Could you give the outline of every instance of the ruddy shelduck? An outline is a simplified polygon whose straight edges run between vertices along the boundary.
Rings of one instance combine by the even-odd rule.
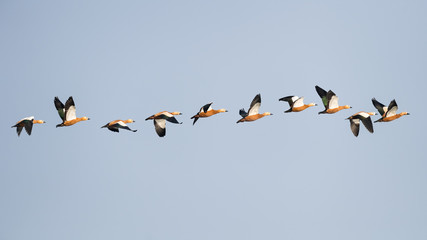
[[[155,127],[156,133],[157,133],[159,137],[164,137],[166,134],[166,121],[177,124],[183,124],[179,122],[178,122],[174,115],[180,115],[183,113],[179,112],[174,112],[162,111],[147,118],[144,120],[149,120],[153,119],[153,122]]]
[[[244,122],[248,121],[248,122],[257,120],[265,116],[272,115],[274,115],[272,113],[268,112],[262,113],[264,114],[259,114],[259,109],[261,105],[261,98],[260,94],[257,94],[251,103],[248,113],[243,109],[240,110],[239,113],[242,117],[241,119],[236,122],[238,123],[240,122]]]
[[[194,125],[199,118],[204,118],[212,116],[218,113],[227,112],[227,110],[226,109],[222,109],[216,110],[212,109],[211,104],[212,106],[213,102],[211,102],[201,107],[198,113],[192,117],[190,118],[193,119],[194,119],[193,124]]]
[[[123,129],[128,130],[134,132],[138,131],[137,130],[133,130],[129,128],[126,124],[127,123],[131,123],[136,122],[132,119],[129,119],[125,120],[118,120],[112,121],[101,127],[102,128],[107,128],[111,131],[115,132],[119,132],[119,129]]]
[[[280,97],[279,101],[285,101],[289,103],[290,109],[284,111],[285,113],[294,112],[299,112],[304,110],[308,108],[313,106],[317,106],[317,104],[313,103],[305,104],[303,103],[304,97],[292,96],[289,96],[281,98]]]
[[[360,121],[362,121],[363,124],[370,133],[373,133],[374,131],[371,118],[369,117],[377,114],[374,112],[366,112],[362,111],[355,114],[354,114],[346,119],[350,121],[350,124],[351,130],[356,137],[358,136],[359,132]]]
[[[56,127],[60,127],[69,126],[76,124],[78,122],[82,121],[91,120],[87,117],[76,118],[76,108],[72,96],[70,96],[65,105],[60,101],[58,97],[55,97],[54,102],[54,103],[59,115],[63,122],[60,124],[56,125]]]
[[[320,96],[325,107],[324,111],[319,112],[319,114],[332,114],[342,110],[352,108],[349,105],[339,106],[338,101],[338,97],[331,89],[327,92],[323,89],[318,86],[315,86],[315,88],[319,96]]]
[[[31,135],[33,124],[42,124],[46,122],[42,120],[35,120],[33,115],[32,117],[27,117],[22,119],[15,124],[15,125],[11,128],[16,127],[16,129],[18,137],[19,137],[21,133],[24,127],[28,135]]]
[[[374,98],[372,98],[372,102],[373,104],[377,109],[382,117],[374,122],[389,122],[399,118],[405,115],[411,115],[407,112],[402,112],[398,114],[397,115],[398,106],[395,100],[392,100],[389,105],[388,107],[387,107],[379,102]]]

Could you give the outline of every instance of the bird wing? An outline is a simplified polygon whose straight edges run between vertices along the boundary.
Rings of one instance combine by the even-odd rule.
[[[381,116],[383,116],[386,111],[387,113],[388,108],[386,106],[379,102],[374,98],[372,98],[372,102],[375,108],[377,109]]]
[[[168,121],[172,123],[179,124],[180,124],[174,116],[174,114],[173,116],[170,112],[164,111],[166,112],[161,112],[159,115],[154,118],[155,119],[163,119]]]
[[[133,130],[128,127],[123,121],[119,121],[117,122],[112,126],[115,126],[117,129],[118,132],[118,128],[119,128],[131,131],[135,131],[137,130]]]
[[[207,111],[212,110],[211,105],[214,103],[212,102],[210,103],[209,103],[205,105],[201,108],[199,112],[201,113],[204,112],[206,113]]]
[[[69,121],[75,119],[76,119],[76,110],[74,102],[72,97],[68,97],[70,98],[66,101],[65,108],[65,121]]]
[[[244,118],[249,115],[248,114],[243,108],[239,110],[239,114]]]
[[[154,123],[155,129],[159,137],[164,137],[166,133],[166,129],[165,128],[166,124],[166,120],[164,119],[154,119]]]
[[[354,136],[356,136],[357,137],[359,133],[359,130],[360,120],[356,118],[352,118],[354,119],[350,119],[350,123],[351,131],[353,132]]]
[[[396,113],[398,109],[398,108],[397,104],[395,100],[392,100],[389,105],[387,110],[385,114],[385,117],[390,117],[396,115]]]
[[[24,127],[28,135],[32,135],[31,134],[33,123],[34,118],[32,115],[31,117],[27,117],[22,119],[19,121],[13,126],[11,127],[16,127],[17,129],[17,133],[19,137],[22,131]]]
[[[248,115],[255,115],[259,113],[259,109],[261,105],[261,98],[260,94],[257,94],[254,98],[252,102],[251,103],[250,107],[248,111]]]
[[[58,97],[55,97],[54,99],[54,103],[60,117],[64,122],[65,120],[65,109],[64,104],[60,101]]]
[[[294,102],[298,99],[298,96],[289,96],[281,98],[280,97],[279,101],[284,101],[289,102],[287,103],[291,106],[289,107],[293,107]]]
[[[18,136],[19,137],[23,129],[23,126],[16,126],[17,130],[16,128]]]
[[[117,124],[111,124],[113,125],[109,125],[107,128],[111,131],[115,132],[119,132],[119,130]]]
[[[322,100],[323,103],[325,107],[326,108],[328,104],[327,92],[323,89],[318,86],[315,86],[316,91]]]
[[[301,98],[296,97],[298,98],[294,101],[293,107],[301,107],[305,104],[303,103],[304,97],[299,97]]]
[[[328,103],[327,105],[327,109],[331,109],[338,108],[339,106],[338,102],[338,98],[333,91],[329,90],[327,94]]]
[[[199,118],[194,116],[191,118],[195,119],[193,121],[193,125],[196,123]]]
[[[31,135],[33,124],[33,119],[25,119],[27,120],[23,120],[24,126],[26,131],[28,135]]]
[[[373,133],[374,131],[372,122],[370,117],[366,117],[368,118],[363,118],[361,119],[363,124],[370,133]]]

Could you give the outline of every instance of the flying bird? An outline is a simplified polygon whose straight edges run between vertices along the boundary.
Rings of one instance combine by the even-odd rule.
[[[222,109],[216,110],[212,109],[211,104],[212,106],[213,102],[211,102],[201,107],[198,113],[192,117],[190,118],[193,119],[194,119],[193,124],[194,125],[199,118],[204,118],[212,116],[218,113],[224,112],[228,112],[227,111],[226,109]]]
[[[78,122],[82,121],[91,120],[87,117],[76,118],[76,108],[72,96],[70,96],[66,102],[65,105],[60,101],[58,97],[54,97],[54,103],[59,115],[63,122],[60,124],[56,125],[56,127],[60,127],[69,126],[76,124]]]
[[[115,132],[119,132],[119,129],[123,129],[128,130],[134,132],[138,131],[137,130],[133,130],[129,128],[126,124],[127,123],[131,123],[135,122],[135,121],[131,119],[126,119],[128,120],[118,120],[112,121],[101,127],[102,128],[107,128],[111,131]]]
[[[241,109],[239,112],[242,118],[241,119],[237,121],[237,123],[241,122],[250,121],[254,121],[259,119],[265,116],[269,115],[273,115],[272,113],[268,112],[262,113],[264,114],[259,114],[259,110],[261,103],[261,97],[259,93],[258,95],[256,95],[251,103],[251,104],[249,109],[247,113],[244,109]]]
[[[159,137],[164,137],[166,134],[166,121],[177,124],[183,124],[179,122],[178,122],[174,115],[180,115],[183,113],[179,112],[174,112],[162,111],[147,118],[144,120],[151,120],[152,118],[155,127],[156,133],[157,133]]]
[[[281,98],[280,97],[279,101],[285,101],[289,103],[290,109],[286,110],[285,113],[292,112],[299,112],[304,110],[308,108],[313,106],[317,106],[317,104],[313,103],[305,104],[303,103],[304,97],[292,96],[289,96]]]
[[[372,98],[372,102],[374,106],[375,106],[382,117],[374,122],[389,122],[399,118],[403,116],[404,115],[411,115],[407,112],[402,112],[398,114],[397,115],[398,106],[395,100],[392,100],[389,105],[388,107],[387,107],[379,102],[374,98]]]
[[[366,112],[362,111],[357,113],[356,113],[346,119],[350,121],[350,126],[351,130],[356,137],[358,136],[359,132],[360,121],[362,121],[363,124],[370,133],[373,133],[374,131],[371,118],[370,116],[375,115],[377,114],[374,112]]]
[[[339,106],[338,101],[338,97],[331,89],[327,92],[323,89],[318,86],[314,86],[323,103],[325,107],[324,111],[319,112],[319,114],[332,114],[342,110],[352,108],[349,105]]]
[[[24,127],[28,135],[31,135],[33,124],[42,124],[46,122],[42,120],[34,120],[34,116],[30,116],[32,117],[27,117],[22,119],[15,124],[15,125],[11,128],[16,127],[16,129],[18,137],[19,137],[21,133]]]

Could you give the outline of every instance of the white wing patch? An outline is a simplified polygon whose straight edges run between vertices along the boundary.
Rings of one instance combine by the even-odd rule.
[[[388,109],[388,107],[386,106],[383,107],[383,112],[386,113],[387,113]]]
[[[338,102],[338,98],[335,94],[334,96],[332,96],[329,102],[329,109],[334,109],[339,107]]]
[[[361,124],[360,123],[360,120],[358,119],[350,119],[350,121],[353,121],[351,122],[357,125]]]
[[[124,127],[128,126],[122,121],[118,121],[117,124],[123,127]]]
[[[76,110],[75,106],[71,106],[67,109],[69,110],[66,112],[65,120],[68,121],[76,119]]]
[[[361,116],[364,118],[366,118],[370,116],[367,112],[363,112],[363,111],[357,114]]]
[[[291,98],[292,102],[296,102],[299,98],[298,96],[294,96]]]
[[[166,120],[164,119],[154,119],[156,128],[159,127],[163,129],[165,128],[166,124]]]
[[[293,108],[301,107],[305,104],[303,103],[304,97],[298,98],[299,97],[295,97],[298,99],[294,100],[294,98],[293,96],[292,101],[294,101]]]
[[[29,116],[31,117],[27,117],[20,120],[19,122],[26,120],[30,120],[30,121],[34,120],[34,116]]]
[[[252,108],[249,109],[248,116],[253,115],[255,115],[259,113],[259,109],[261,104],[259,101],[258,103],[254,104]]]
[[[159,115],[164,115],[168,117],[173,117],[173,115],[172,114],[168,112],[165,112]]]
[[[397,106],[393,106],[392,108],[387,111],[385,115],[387,116],[385,117],[390,117],[396,115],[396,113],[398,109],[398,108]]]

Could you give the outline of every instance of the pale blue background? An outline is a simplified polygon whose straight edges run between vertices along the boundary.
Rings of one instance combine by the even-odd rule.
[[[0,70],[1,88],[0,239],[82,240],[103,239],[203,240],[234,239],[412,239],[427,239],[427,160],[425,136],[425,95],[427,75],[427,1],[1,1],[0,6]],[[372,135],[363,126],[358,138],[354,137],[345,118],[358,111],[375,111],[370,101],[373,96],[386,105],[395,98],[400,110],[412,113],[391,123],[376,123]],[[317,115],[324,107],[318,106],[299,113],[283,114],[289,105],[277,99],[289,95],[305,96],[306,102],[322,103],[314,90],[314,85],[333,90],[340,98],[340,103],[354,106],[334,115]],[[91,120],[66,128],[54,128],[60,121],[53,103],[55,95],[64,101],[70,96],[74,97],[78,116],[89,116]],[[151,123],[143,119],[162,110],[184,112],[179,118],[183,125],[168,124],[166,138],[158,138]],[[248,107],[256,93],[262,94],[261,110],[275,114],[252,123],[237,124],[239,108]],[[31,138],[24,133],[18,138],[11,126],[20,119],[32,115],[48,123],[34,126]],[[116,134],[99,128],[110,120],[132,118],[137,121],[129,126],[139,131]],[[214,108],[227,108],[229,112],[198,121],[194,127],[189,118],[211,100]]]

